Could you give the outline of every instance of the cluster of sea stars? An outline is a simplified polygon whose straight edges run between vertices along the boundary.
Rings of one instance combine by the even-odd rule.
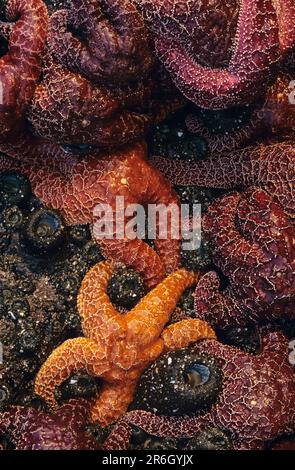
[[[288,345],[284,336],[279,333],[271,333],[263,336],[263,348],[261,353],[257,355],[247,354],[229,346],[224,345],[213,339],[206,339],[199,342],[195,347],[196,351],[206,353],[219,361],[223,375],[223,383],[222,390],[213,406],[209,409],[201,409],[191,416],[164,416],[154,414],[150,411],[138,410],[127,413],[124,418],[120,420],[104,444],[104,449],[125,449],[129,447],[132,434],[132,426],[138,426],[150,435],[161,437],[172,437],[180,439],[192,438],[205,429],[211,426],[228,431],[235,449],[262,449],[265,443],[281,435],[294,432],[295,426],[295,413],[293,402],[295,394],[293,369],[287,360]]]
[[[217,109],[223,109],[232,106],[247,104],[260,97],[275,76],[279,67],[279,63],[285,61],[294,46],[295,36],[295,6],[293,0],[260,1],[248,0],[224,2],[223,0],[189,0],[183,3],[176,0],[135,0],[149,27],[155,35],[155,48],[159,57],[184,95],[201,107]]]
[[[10,406],[0,414],[0,432],[10,439],[17,449],[96,449],[100,444],[84,429],[88,421],[104,428],[117,423],[104,444],[104,449],[126,449],[135,445],[145,447],[154,439],[162,439],[163,445],[186,449],[209,444],[211,436],[219,436],[221,447],[240,449],[262,449],[276,439],[295,432],[294,394],[294,370],[288,360],[288,341],[277,329],[277,320],[294,318],[295,285],[294,166],[295,99],[293,92],[295,41],[295,0],[71,0],[52,2],[49,15],[43,0],[7,0],[4,16],[0,22],[1,55],[0,62],[0,172],[19,171],[28,177],[34,192],[48,208],[58,211],[67,225],[91,224],[93,238],[100,246],[106,260],[93,266],[83,280],[77,300],[83,336],[68,339],[51,353],[36,376],[34,392],[50,406],[50,414],[30,407]],[[179,207],[179,198],[172,188],[172,183],[232,191],[212,203],[202,220],[203,231],[212,259],[209,271],[202,275],[181,268],[180,236],[175,237],[170,212],[166,239],[161,238],[158,225],[153,244],[119,233],[113,223],[111,236],[102,238],[97,229],[103,217],[102,207],[109,206],[114,221],[118,215],[117,197],[123,198],[123,210],[134,204]],[[147,130],[187,103],[187,99],[193,102],[186,120],[188,130],[206,141],[207,157],[180,161],[162,156],[148,160]],[[148,292],[128,310],[118,311],[110,299],[109,288],[116,261],[123,263],[142,277],[142,288]],[[72,401],[58,407],[57,388],[74,373],[82,371],[101,380],[101,387],[95,399]],[[259,331],[261,350],[255,355],[221,343],[210,325],[225,333],[229,328],[243,328],[250,323]],[[213,112],[234,114],[232,129],[222,132],[211,129],[209,123]],[[193,316],[175,315],[177,304],[184,292],[195,288]],[[227,286],[221,290],[220,273],[226,278]],[[131,216],[125,215],[124,224],[128,224]]]
[[[9,90],[4,81],[3,116],[3,123],[14,135],[9,139],[6,132],[1,134],[0,150],[8,156],[1,156],[0,170],[15,168],[29,175],[35,193],[50,207],[60,210],[68,223],[74,224],[78,221],[94,222],[93,211],[98,203],[108,203],[116,212],[116,196],[124,196],[125,207],[131,203],[147,203],[178,204],[178,199],[163,176],[147,162],[145,145],[137,141],[126,148],[124,142],[143,136],[143,124],[146,120],[136,113],[122,114],[118,107],[129,101],[135,109],[140,103],[136,98],[143,97],[145,84],[141,85],[139,75],[147,76],[152,62],[141,16],[129,1],[119,2],[110,0],[103,3],[112,21],[106,19],[96,2],[73,1],[71,20],[76,28],[81,27],[88,41],[86,45],[67,29],[69,11],[60,10],[50,17],[48,35],[44,25],[47,21],[46,10],[41,0],[33,0],[29,3],[10,0],[7,6],[7,17],[12,6],[20,17],[15,25],[4,23],[9,38],[8,53],[3,56],[0,70],[11,75],[9,63],[18,63],[18,57],[13,57],[13,52],[21,54],[16,40],[25,36],[36,38],[37,44],[31,39],[30,44],[40,63],[41,42],[37,40],[42,32],[43,47],[47,37],[47,50],[43,51],[45,64],[41,84],[36,85],[42,68],[33,67],[27,71],[30,87],[26,85],[18,91],[15,85],[11,87],[23,112],[20,126],[13,129],[10,118],[18,123],[17,109],[5,97]],[[179,263],[179,240],[171,240],[171,229],[167,240],[157,240],[156,246],[162,258],[142,240],[113,239],[105,239],[102,243],[106,256],[117,259],[138,270],[143,276],[148,287],[153,287],[164,278],[165,271],[170,272],[176,269]],[[118,150],[102,150],[87,148],[88,152],[84,159],[79,159],[70,149],[68,153],[56,144],[55,140],[78,145],[78,151],[84,143],[93,144],[92,138],[99,139],[94,144],[124,145]],[[122,90],[115,82],[112,86],[115,92],[91,85],[86,76],[105,81],[111,76],[122,82]],[[166,113],[184,101],[174,96],[167,102],[155,107],[158,116],[164,117]],[[100,35],[104,36],[105,49],[94,47]],[[160,81],[162,87],[168,90],[167,79]],[[53,141],[35,135],[31,132],[44,134]],[[136,94],[130,88],[130,79],[136,89]],[[63,133],[61,140],[54,132]],[[29,130],[28,118],[34,126]],[[136,41],[135,30],[142,44]],[[22,53],[28,61],[25,47]],[[63,71],[67,63],[71,70]],[[65,40],[69,42],[68,47],[64,48]],[[29,13],[34,16],[26,21]],[[31,29],[27,32],[27,21]],[[114,92],[120,93],[115,99]],[[105,125],[101,127],[103,116]],[[9,109],[9,121],[6,117]]]

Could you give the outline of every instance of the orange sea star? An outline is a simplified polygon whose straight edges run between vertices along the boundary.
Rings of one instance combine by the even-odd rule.
[[[214,332],[206,322],[194,319],[188,319],[172,325],[163,330],[182,293],[196,281],[197,276],[183,269],[174,272],[148,294],[126,315],[122,315],[115,309],[106,293],[108,282],[112,273],[112,264],[103,261],[90,270],[84,280],[78,298],[78,307],[81,317],[84,337],[67,340],[51,354],[37,375],[34,391],[43,398],[52,408],[56,408],[55,388],[73,373],[82,369],[95,376],[100,376],[103,380],[102,390],[92,409],[92,420],[103,427],[117,420],[127,409],[133,398],[137,383],[145,368],[166,349],[175,349],[184,347],[202,338],[215,338]]]
[[[140,238],[116,236],[117,224],[107,224],[113,228],[112,237],[102,236],[95,231],[96,223],[103,218],[93,211],[99,204],[108,204],[112,209],[114,221],[119,210],[116,203],[118,196],[124,197],[124,210],[131,204],[140,204],[146,206],[150,204],[161,204],[167,207],[171,205],[179,205],[179,201],[169,182],[147,160],[146,146],[142,141],[115,151],[96,151],[80,159],[73,154],[66,153],[62,148],[52,142],[32,136],[27,132],[12,144],[1,144],[0,149],[9,156],[0,155],[0,171],[15,170],[22,172],[29,177],[34,193],[49,207],[61,212],[67,224],[93,224],[93,237],[99,243],[105,257],[119,261],[131,267],[140,273],[149,289],[155,286],[162,281],[166,273],[172,272],[180,266],[180,242],[172,233],[172,223],[168,223],[168,233],[166,239],[160,239],[158,232],[155,244],[157,252]],[[125,228],[130,218],[126,214],[123,221]]]

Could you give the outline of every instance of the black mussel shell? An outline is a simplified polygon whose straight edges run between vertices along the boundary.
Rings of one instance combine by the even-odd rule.
[[[192,348],[189,348],[167,353],[159,358],[144,372],[139,383],[135,399],[130,409],[142,409],[161,414],[174,415],[180,415],[191,414],[197,411],[213,404],[217,399],[222,386],[223,378],[221,369],[217,363],[216,359],[204,353],[200,354]]]

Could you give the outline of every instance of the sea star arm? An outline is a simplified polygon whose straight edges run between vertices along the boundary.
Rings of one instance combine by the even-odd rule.
[[[0,105],[0,132],[1,140],[5,141],[10,134],[15,132],[35,89],[41,70],[41,55],[44,48],[48,21],[46,8],[44,4],[41,0],[8,0],[6,7],[6,16],[9,21],[17,21],[14,25],[9,38],[8,51],[0,60],[0,82],[2,86],[3,95],[3,99]]]
[[[279,33],[280,45],[282,53],[284,54],[294,47],[295,43],[295,5],[293,0],[274,0],[274,5],[275,7],[279,25]]]
[[[127,379],[125,382],[121,381],[116,384],[112,383],[112,384],[105,383],[97,400],[91,410],[91,421],[103,427],[115,422],[121,416],[125,413],[130,403],[132,402],[137,383],[137,381],[131,381]]]
[[[230,154],[213,155],[208,159],[189,163],[181,160],[171,159],[160,156],[153,157],[151,163],[157,167],[172,183],[180,185],[193,185],[205,187],[222,188],[233,188],[246,185],[253,181],[253,165],[250,158],[250,151],[237,151]]]
[[[243,197],[238,193],[232,193],[220,199],[210,206],[208,212],[204,215],[202,225],[203,229],[211,244],[215,261],[218,261],[219,265],[228,276],[235,278],[235,273],[236,269],[240,264],[242,260],[244,266],[249,269],[259,265],[266,261],[266,257],[258,244],[247,240],[239,230],[236,225],[236,216],[238,207]],[[218,228],[216,231],[216,223],[218,223]]]
[[[152,162],[172,183],[183,185],[193,185],[216,188],[233,189],[237,188],[242,189],[253,185],[266,188],[276,201],[280,203],[288,215],[294,218],[295,211],[294,196],[295,167],[293,163],[295,156],[295,150],[293,140],[282,142],[267,145],[259,145],[247,147],[241,150],[233,152],[229,154],[217,155],[213,155],[209,158],[203,161],[190,163],[161,157],[154,157]]]
[[[208,69],[199,65],[184,48],[168,38],[156,38],[156,51],[171,75],[176,85],[186,97],[202,107],[220,109],[231,106],[247,104],[249,100],[249,93],[252,93],[253,100],[259,95],[269,81],[270,77],[269,68],[273,67],[280,57],[278,41],[278,29],[275,10],[270,0],[259,2],[255,0],[243,0],[241,5],[235,49],[228,70]]]
[[[188,130],[192,133],[202,137],[205,139],[209,154],[215,157],[218,154],[223,154],[231,152],[244,146],[249,142],[259,136],[266,128],[266,126],[263,113],[259,110],[255,110],[249,121],[242,128],[230,132],[226,132],[220,135],[210,131],[210,129],[203,124],[201,119],[197,115],[191,114],[187,116],[186,123]]]
[[[152,362],[158,358],[163,351],[164,347],[162,339],[155,340],[154,343],[144,350],[135,350],[129,342],[127,336],[125,341],[121,341],[118,345],[114,342],[111,354],[108,356],[112,362],[113,367],[104,374],[104,384],[102,390],[91,411],[92,420],[102,426],[106,426],[118,420],[127,410],[134,397],[135,390],[139,379],[145,368]]]
[[[130,442],[133,426],[141,428],[148,434],[159,437],[170,437],[175,438],[192,437],[201,429],[209,423],[210,426],[210,417],[208,412],[195,418],[183,417],[185,418],[179,418],[157,415],[148,411],[138,410],[128,412],[118,423],[117,423],[103,445],[103,450],[126,450],[130,449]]]
[[[159,255],[147,244],[140,239],[129,240],[127,239],[100,239],[96,238],[94,230],[94,237],[98,242],[100,244],[101,250],[105,257],[112,260],[118,260],[138,272],[143,278],[147,289],[151,289],[160,282],[162,281],[165,276],[165,271],[163,263]]]
[[[130,161],[120,165],[117,172],[111,174],[109,184],[103,187],[102,191],[108,193],[101,196],[100,200],[105,201],[112,209],[112,220],[107,223],[107,227],[111,229],[111,236],[107,236],[99,230],[100,224],[97,224],[100,220],[101,215],[100,210],[94,212],[93,237],[100,245],[103,255],[108,259],[121,262],[134,269],[141,274],[148,290],[160,283],[165,276],[165,268],[162,260],[156,251],[135,234],[134,237],[126,233],[126,229],[131,218],[131,216],[126,215],[126,209],[132,207],[136,207],[139,202],[137,196],[133,194],[134,187],[133,182],[133,175],[130,182],[130,170],[134,175],[134,179],[139,186],[141,174],[136,169],[142,164],[135,161],[131,157]],[[119,207],[117,206],[118,196],[124,197],[124,213],[123,218]],[[123,222],[123,233],[121,233],[121,224],[117,224],[117,219]],[[104,219],[106,218],[104,213]]]
[[[124,418],[117,422],[114,429],[114,432],[111,433],[103,444],[102,449],[105,450],[128,450],[130,446],[130,440],[132,432],[132,428]]]
[[[260,188],[249,187],[243,194],[243,198],[241,199],[237,208],[237,218],[241,232],[249,239],[264,247],[264,248],[273,252],[273,256],[281,257],[295,268],[295,260],[294,231],[292,222],[288,216],[284,211],[282,206],[273,200],[272,195]],[[285,284],[287,279],[285,276],[284,280]]]
[[[239,128],[217,134],[204,124],[201,118],[195,114],[189,114],[186,119],[186,124],[189,131],[205,139],[209,153],[213,157],[217,154],[225,154],[244,147],[266,133],[276,135],[281,135],[287,138],[292,138],[295,132],[295,107],[290,101],[290,83],[292,83],[292,76],[287,73],[281,73],[277,78],[275,82],[269,89],[263,103],[260,103],[252,113],[250,119],[245,122],[240,128],[240,122],[237,122]]]
[[[107,294],[107,290],[108,282],[111,276],[113,269],[111,264],[107,262],[101,262],[94,266],[86,275],[82,283],[79,293],[77,303],[80,316],[82,320],[83,331],[86,336],[102,343],[106,345],[112,343],[111,339],[115,337],[118,339],[124,334],[124,324],[122,317],[114,307],[111,302]]]
[[[263,349],[261,354],[267,358],[271,355],[279,364],[281,361],[285,361],[288,356],[289,350],[288,341],[284,335],[279,332],[272,332],[262,337],[262,347]]]
[[[165,267],[167,273],[171,273],[179,267],[180,263],[180,250],[179,250],[181,234],[181,220],[179,200],[177,195],[172,189],[169,181],[165,179],[159,170],[155,168],[148,162],[142,161],[140,167],[140,173],[137,178],[132,184],[132,193],[138,194],[139,201],[148,207],[148,216],[150,216],[149,209],[153,207],[159,209],[159,218],[156,223],[155,244],[157,250]],[[160,234],[163,227],[162,222],[159,222],[162,213],[164,217],[164,233]],[[149,217],[148,224],[152,223]]]
[[[195,313],[197,318],[208,322],[213,326],[218,326],[222,328],[225,328],[234,324],[245,324],[249,323],[249,317],[241,308],[241,301],[239,302],[236,298],[234,293],[231,288],[227,288],[223,293],[220,289],[220,281],[217,273],[211,271],[202,276],[195,290],[195,298],[194,302],[195,308]]]
[[[23,172],[33,181],[37,178],[33,176],[44,167],[49,171],[55,172],[58,176],[70,174],[78,160],[74,155],[65,152],[60,146],[53,142],[48,141],[33,135],[26,128],[21,131],[13,142],[6,142],[0,143],[0,151],[8,156],[1,156],[1,165],[0,170],[8,169],[6,166]]]
[[[192,319],[185,319],[176,323],[169,325],[164,331],[161,336],[164,342],[166,350],[174,350],[183,348],[187,347],[191,344],[205,338],[217,338],[213,330],[208,323],[200,320],[190,318]]]
[[[168,207],[167,232],[163,240],[159,240],[159,233],[157,229],[155,242],[158,253],[140,238],[131,236],[125,232],[123,236],[116,232],[119,228],[116,222],[112,238],[101,236],[97,231],[96,222],[101,216],[95,217],[93,233],[94,238],[98,240],[106,257],[115,260],[119,260],[142,274],[146,284],[149,289],[161,282],[165,275],[165,268],[168,273],[177,269],[180,263],[179,254],[180,241],[178,230],[175,236],[173,232],[173,225],[170,221],[170,207],[175,207],[177,211],[176,217],[179,218],[179,203],[176,194],[172,191],[170,183],[155,169],[145,160],[145,155],[141,147],[140,154],[137,146],[134,151],[130,152],[128,160],[124,159],[115,172],[111,172],[108,186],[102,188],[105,194],[100,199],[105,200],[113,209],[113,219],[117,221],[117,213],[121,210],[117,206],[118,196],[124,197],[124,209],[131,208],[133,203],[134,210],[140,204],[147,208],[149,204],[160,204],[164,212]],[[134,215],[128,215],[125,209],[124,218],[125,230],[128,223]]]
[[[180,269],[167,277],[167,278],[144,297],[125,317],[128,331],[129,344],[140,345],[142,350],[151,344],[159,337],[170,316],[175,308],[178,301],[185,289],[189,287],[197,280],[197,276],[193,273],[188,272],[184,269]]]
[[[69,170],[68,163],[72,160],[58,147],[58,152],[53,154],[54,158],[47,155],[47,151],[57,146],[49,143],[46,150],[46,143],[40,143],[40,153],[36,153],[36,147],[29,142],[29,146],[25,151],[23,155],[24,161],[8,157],[0,154],[0,171],[2,172],[11,170],[20,172],[27,176],[30,180],[31,185],[35,194],[48,206],[53,209],[63,211],[63,196],[59,188],[66,188],[66,181],[60,170],[67,172]],[[8,150],[10,154],[19,156],[19,152],[22,146],[17,148],[13,145],[11,150],[10,144],[0,145],[1,150]],[[39,158],[43,151],[45,156],[42,166],[38,162]],[[67,219],[67,214],[63,212],[63,216]],[[32,154],[27,150],[32,149]],[[71,223],[71,218],[66,221]],[[61,156],[60,160],[56,157]],[[84,219],[86,223],[89,221]]]
[[[174,438],[193,437],[205,425],[210,425],[211,418],[210,411],[202,411],[191,417],[187,416],[183,417],[173,417],[162,415],[158,415],[147,411],[139,410],[134,410],[129,413],[126,416],[128,423],[141,428],[149,434],[160,437],[170,437]]]
[[[66,415],[69,420],[74,422],[83,425],[89,417],[91,408],[93,405],[94,399],[86,399],[80,398],[78,399],[72,399],[62,404],[56,412],[54,416],[58,419],[58,417],[62,417]]]
[[[109,364],[106,351],[95,342],[87,338],[82,337],[65,341],[62,345],[55,349],[43,365],[37,375],[35,383],[35,393],[43,398],[52,409],[56,409],[57,405],[55,397],[55,388],[59,385],[73,373],[79,371],[84,370],[91,375],[100,376],[108,370]]]

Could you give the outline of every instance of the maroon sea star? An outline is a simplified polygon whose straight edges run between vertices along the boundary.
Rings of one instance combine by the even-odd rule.
[[[244,149],[227,154],[219,155],[213,155],[209,158],[205,160],[193,162],[187,162],[179,160],[175,160],[159,157],[154,158],[152,162],[161,170],[172,183],[183,185],[193,185],[212,188],[237,189],[243,189],[253,185],[262,187],[270,193],[275,200],[281,204],[285,211],[291,218],[295,218],[295,193],[294,195],[295,169],[294,163],[295,155],[295,149],[293,141],[265,145],[265,144],[247,147]]]
[[[253,321],[257,322],[272,320],[282,315],[289,316],[294,316],[295,287],[295,248],[294,243],[295,229],[279,204],[275,203],[269,195],[261,189],[249,188],[244,194],[234,193],[224,197],[212,204],[203,219],[203,229],[212,246],[212,255],[215,263],[229,279],[230,284],[222,294],[219,290],[219,281],[216,272],[210,272],[204,275],[197,286],[195,294],[195,304],[196,316],[222,328],[235,324],[242,325]]]
[[[111,89],[101,85],[94,84],[79,74],[71,72],[53,60],[48,54],[43,71],[43,80],[37,88],[32,101],[28,115],[28,119],[32,125],[35,134],[63,144],[78,145],[86,144],[103,147],[119,146],[144,135],[151,122],[150,115],[131,110],[137,106],[143,105],[151,94],[152,82],[144,83],[126,84],[124,88]]]
[[[8,156],[0,155],[0,171],[15,169],[26,174],[29,178],[36,195],[42,199],[47,206],[60,211],[68,224],[96,223],[104,214],[94,214],[95,207],[99,204],[107,204],[111,206],[114,220],[118,209],[116,204],[118,196],[124,196],[124,209],[131,204],[161,203],[165,206],[179,204],[178,197],[172,190],[169,182],[147,161],[146,148],[145,144],[141,142],[125,147],[113,153],[105,152],[91,154],[82,159],[77,160],[74,155],[65,153],[60,147],[43,139],[30,136],[28,132],[22,136],[14,144],[0,145],[0,151],[5,152]],[[113,228],[112,233],[113,237],[104,238],[98,237],[95,228],[93,234],[102,248],[104,255],[108,258],[118,260],[133,268],[142,274],[148,288],[152,288],[164,278],[165,274],[174,271],[179,265],[179,251],[180,241],[172,235],[172,229],[168,213],[167,237],[163,239],[158,238],[154,243],[159,254],[140,238],[131,239],[117,233],[118,227]],[[126,215],[123,219],[125,226],[132,217]]]
[[[151,122],[150,116],[139,109],[146,106],[154,85],[150,75],[153,59],[149,44],[148,35],[141,16],[129,0],[121,2],[110,0],[99,2],[95,0],[72,0],[71,10],[59,10],[50,17],[47,41],[48,52],[44,61],[43,78],[35,93],[28,117],[35,131],[39,135],[64,144],[88,144],[102,147],[117,146],[143,135],[147,127]]]
[[[65,144],[85,144],[103,147],[117,147],[144,135],[146,130],[155,120],[165,118],[168,113],[183,105],[184,99],[177,94],[175,90],[164,90],[158,79],[159,67],[155,65],[149,42],[149,37],[141,16],[132,3],[128,0],[119,3],[113,0],[106,0],[100,3],[95,0],[73,0],[69,10],[59,10],[50,17],[47,39],[47,51],[44,61],[42,82],[38,85],[31,104],[28,117],[37,135]],[[162,93],[162,102],[155,98]]]
[[[89,434],[84,430],[84,428],[89,418],[90,407],[86,400],[71,400],[67,403],[63,404],[54,415],[37,410],[33,408],[26,408],[19,406],[13,406],[7,409],[7,411],[0,413],[0,433],[4,435],[10,440],[17,450],[93,450],[98,449],[98,442]]]
[[[130,0],[84,0],[71,0],[71,10],[59,10],[50,17],[49,48],[55,59],[73,72],[78,72],[89,79],[100,83],[104,82],[116,84],[129,82],[148,75],[153,62],[148,35],[142,18]]]
[[[138,410],[128,413],[116,426],[104,444],[104,448],[108,450],[128,448],[132,430],[132,425],[142,428],[145,432],[158,437],[192,438],[200,431],[208,426],[215,426],[229,433],[235,449],[263,449],[266,443],[281,435],[294,432],[295,428],[295,411],[294,406],[295,392],[293,368],[288,362],[288,343],[285,337],[279,333],[270,333],[263,337],[263,350],[256,356],[243,352],[214,340],[208,339],[199,341],[193,350],[217,358],[221,366],[223,374],[223,387],[216,401],[209,410],[201,410],[192,416],[172,417],[157,415],[150,412]]]
[[[10,23],[0,22],[0,39],[4,37],[8,40],[8,51],[4,56],[0,58],[0,137],[1,141],[5,141],[8,137],[12,138],[14,133],[17,131],[26,109],[33,95],[41,70],[41,56],[45,43],[48,19],[47,10],[44,4],[41,0],[8,0],[6,7],[6,18]]]
[[[199,106],[212,109],[220,109],[253,102],[264,93],[276,73],[278,63],[285,58],[295,44],[295,6],[293,0],[248,0],[224,2],[223,0],[190,0],[182,3],[177,0],[135,0],[149,27],[155,35],[155,47],[158,56],[170,73],[174,82],[184,95]]]

